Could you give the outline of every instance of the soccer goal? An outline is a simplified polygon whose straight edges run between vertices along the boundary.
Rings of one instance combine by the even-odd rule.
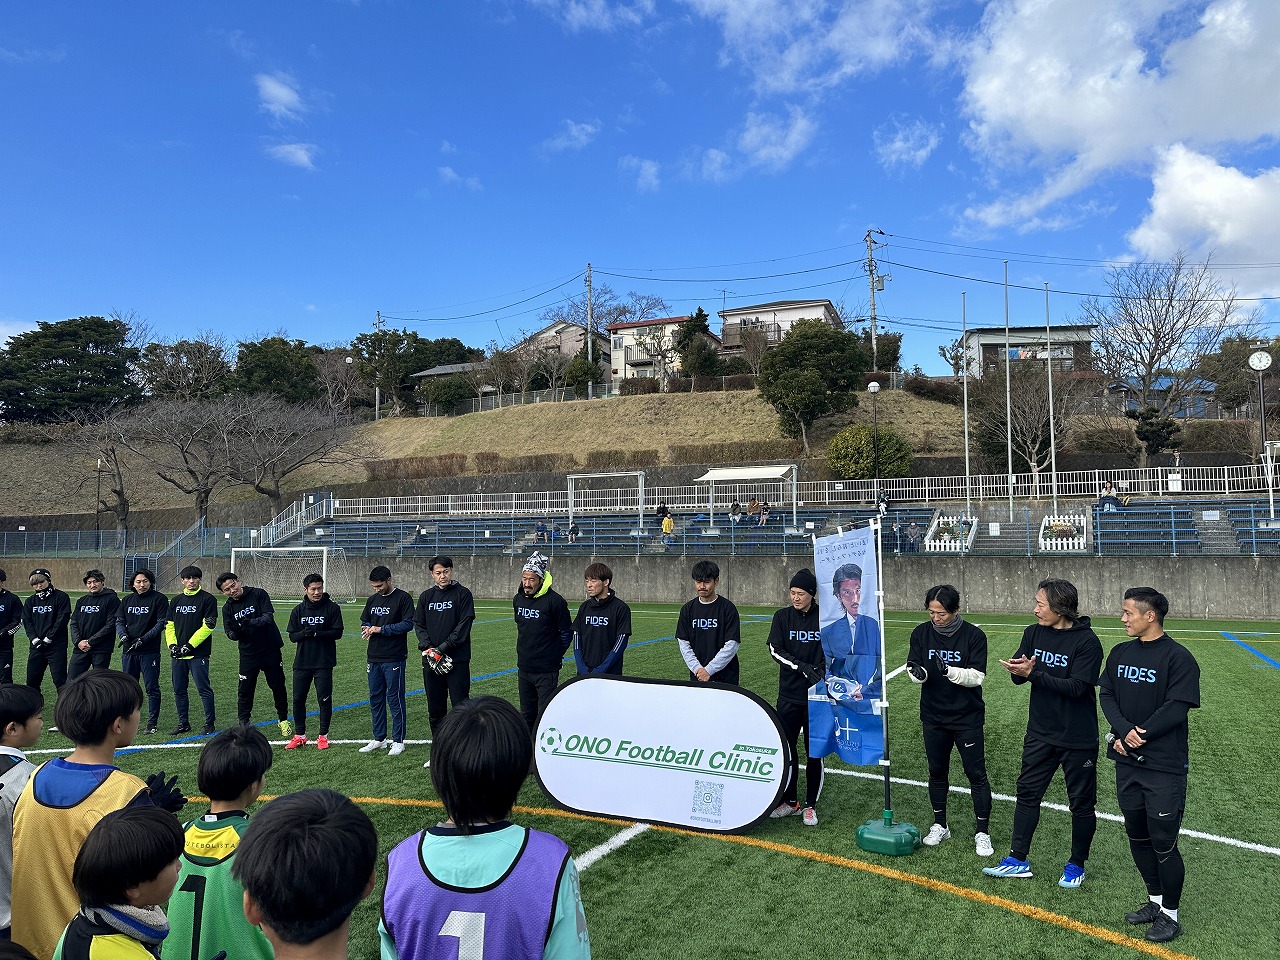
[[[232,548],[231,569],[247,586],[255,586],[266,590],[273,599],[300,599],[303,595],[302,581],[309,573],[318,573],[323,577],[326,591],[337,602],[354,602],[357,598],[350,564],[343,548],[318,547],[257,548]]]

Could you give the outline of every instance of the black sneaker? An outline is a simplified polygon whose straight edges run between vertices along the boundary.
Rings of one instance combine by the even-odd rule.
[[[178,735],[191,732],[192,728],[189,723],[182,722],[171,731],[171,735]]]
[[[201,731],[201,735],[209,735],[213,734],[217,732],[214,724],[205,724]]]
[[[1173,940],[1182,934],[1182,928],[1180,923],[1161,910],[1158,916],[1145,934],[1145,938],[1149,941],[1159,943],[1165,943]]]
[[[158,727],[155,725],[150,725],[145,729],[144,734],[147,735],[156,735],[158,732]]]
[[[1125,920],[1132,925],[1151,924],[1163,914],[1162,907],[1149,899],[1141,908],[1125,915]]]

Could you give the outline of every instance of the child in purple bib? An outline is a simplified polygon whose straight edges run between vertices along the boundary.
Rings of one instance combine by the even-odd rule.
[[[499,697],[477,697],[459,703],[443,720],[431,747],[431,777],[449,818],[446,822],[411,835],[390,851],[380,927],[381,960],[426,960],[437,957],[498,956],[515,960],[590,960],[590,945],[582,907],[577,870],[566,846],[558,837],[509,823],[509,815],[530,766],[533,750],[528,728],[513,706]]]

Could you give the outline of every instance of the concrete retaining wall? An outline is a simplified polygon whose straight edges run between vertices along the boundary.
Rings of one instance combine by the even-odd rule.
[[[887,557],[884,575],[886,608],[902,610],[922,609],[925,590],[938,583],[953,583],[961,593],[964,610],[1029,614],[1037,581],[1051,577],[1071,580],[1080,590],[1082,612],[1101,619],[1118,616],[1123,589],[1136,585],[1153,585],[1169,597],[1172,616],[1195,618],[1270,618],[1280,610],[1280,560],[1273,558],[1227,557],[1063,557],[1054,558],[958,557]],[[614,570],[616,591],[625,601],[682,602],[693,595],[688,571],[696,558],[671,556],[599,557]],[[801,566],[812,566],[812,557],[709,557],[721,566],[721,592],[740,604],[773,606],[785,604],[790,576]],[[119,558],[41,560],[21,557],[0,559],[11,591],[26,592],[28,571],[41,565],[52,571],[55,585],[68,590],[80,589],[84,571],[95,565],[108,574],[108,584],[118,588],[123,568]],[[515,595],[524,559],[505,556],[455,557],[455,573],[478,597],[503,598]],[[415,595],[431,583],[426,558],[352,558],[357,591],[371,566],[386,562],[398,584]],[[552,559],[556,588],[572,603],[583,596],[581,573],[588,561],[585,557]],[[211,578],[227,565],[226,557],[197,562]]]

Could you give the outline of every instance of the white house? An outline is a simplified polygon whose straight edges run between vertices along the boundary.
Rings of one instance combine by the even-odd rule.
[[[673,346],[677,329],[688,319],[687,315],[678,316],[610,324],[605,327],[610,339],[610,359],[611,375],[615,388],[625,379],[655,377],[660,379],[679,372],[679,359]]]
[[[1045,326],[1011,326],[1008,331],[1007,343],[1011,365],[1034,363],[1041,366],[1052,359],[1055,371],[1067,372],[1089,370],[1092,364],[1093,325],[1084,324],[1050,326],[1047,332]],[[970,377],[978,378],[994,371],[1003,375],[1006,342],[1006,329],[1000,326],[970,328],[964,340],[965,360]]]
[[[764,330],[769,346],[778,343],[799,319],[822,319],[836,329],[845,329],[831,300],[818,300],[794,300],[778,301],[723,310],[719,312],[722,323],[721,339],[724,352],[731,354],[741,348],[741,333],[744,328],[755,327]]]

